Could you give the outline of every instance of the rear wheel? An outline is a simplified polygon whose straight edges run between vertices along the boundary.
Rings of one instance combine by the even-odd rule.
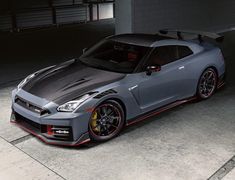
[[[124,124],[124,112],[120,104],[117,102],[113,100],[109,100],[96,107],[92,113],[91,118],[89,122],[89,133],[92,140],[99,141],[106,141],[118,135],[122,128]]]
[[[207,68],[202,74],[199,80],[199,82],[197,92],[197,96],[201,99],[207,99],[211,97],[214,93],[216,89],[217,85],[217,79],[218,79],[216,71],[212,68]]]

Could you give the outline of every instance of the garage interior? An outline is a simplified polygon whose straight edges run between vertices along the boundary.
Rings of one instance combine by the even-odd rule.
[[[102,0],[49,0],[35,1],[25,0],[19,1],[13,0],[9,1],[3,0],[0,4],[0,55],[1,59],[0,70],[0,104],[2,108],[0,112],[0,155],[1,159],[0,168],[0,178],[5,180],[18,178],[29,179],[139,179],[180,179],[185,180],[191,179],[200,180],[208,179],[213,180],[217,179],[230,180],[235,180],[235,61],[235,54],[234,50],[235,44],[235,2],[231,0],[224,1],[162,0],[118,0],[114,1]],[[82,53],[82,49],[89,47],[103,38],[114,34],[127,33],[155,33],[164,28],[201,30],[219,33],[225,37],[221,47],[225,57],[227,72],[226,86],[219,90],[213,97],[206,101],[196,102],[185,104],[139,123],[124,129],[120,135],[110,141],[101,144],[89,143],[76,148],[69,148],[46,145],[31,135],[9,123],[11,110],[11,92],[24,77],[42,68],[74,58],[78,58]]]

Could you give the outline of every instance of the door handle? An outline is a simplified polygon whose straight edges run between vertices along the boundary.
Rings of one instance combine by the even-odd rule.
[[[184,66],[181,66],[177,69],[181,70],[185,68]]]

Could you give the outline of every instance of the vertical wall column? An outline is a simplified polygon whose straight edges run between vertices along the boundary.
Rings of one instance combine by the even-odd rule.
[[[133,0],[116,0],[115,5],[115,24],[116,34],[126,33],[130,33],[133,32],[133,17],[134,19],[133,13],[134,15],[133,8]]]
[[[49,7],[52,9],[52,14],[53,24],[56,25],[57,24],[56,17],[56,11],[54,6],[53,5],[53,0],[48,0]]]

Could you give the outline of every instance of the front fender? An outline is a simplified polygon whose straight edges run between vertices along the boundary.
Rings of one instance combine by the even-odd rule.
[[[95,108],[100,104],[108,100],[112,99],[116,100],[115,99],[122,102],[121,105],[125,106],[123,107],[125,111],[126,116],[126,120],[131,119],[141,114],[141,110],[136,100],[131,92],[126,88],[121,87],[117,87],[112,89],[117,93],[108,94],[99,98],[96,98],[96,96],[91,97],[89,100],[80,107],[79,106],[78,112],[85,111],[91,111]],[[100,91],[97,95],[103,92],[105,91]]]

